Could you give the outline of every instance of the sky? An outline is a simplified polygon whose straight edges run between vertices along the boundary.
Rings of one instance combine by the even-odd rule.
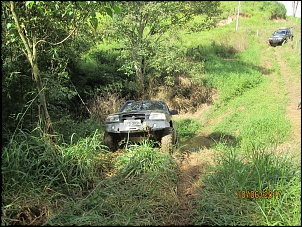
[[[293,16],[292,3],[294,1],[279,1],[279,2],[284,4],[287,10],[287,16]],[[298,1],[298,5],[296,13],[296,17],[302,18],[301,17],[301,1]]]

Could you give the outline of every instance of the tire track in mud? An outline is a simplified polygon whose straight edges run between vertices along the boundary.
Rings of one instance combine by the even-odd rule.
[[[290,69],[288,64],[282,57],[282,51],[293,51],[289,42],[285,48],[280,48],[275,51],[275,57],[277,61],[280,68],[281,75],[284,82],[287,90],[288,104],[286,108],[286,115],[288,119],[289,119],[291,123],[292,133],[291,137],[290,142],[284,144],[284,149],[288,149],[292,148],[295,150],[299,151],[299,155],[301,155],[301,109],[298,109],[298,103],[301,98],[301,79],[294,75]]]
[[[192,152],[188,150],[184,150],[182,156],[178,160],[180,167],[180,177],[176,192],[179,203],[179,206],[175,215],[170,219],[168,224],[174,226],[182,226],[193,225],[194,217],[194,209],[197,208],[197,199],[196,197],[199,189],[203,188],[203,186],[199,180],[201,175],[206,172],[206,167],[212,163],[213,151],[208,149],[203,149],[199,152]]]
[[[185,147],[185,153],[180,162],[181,167],[180,170],[180,179],[177,190],[177,194],[179,201],[179,207],[177,211],[178,213],[169,220],[169,225],[179,226],[194,225],[194,209],[198,206],[196,197],[199,189],[203,188],[203,186],[199,180],[201,175],[206,173],[206,167],[213,164],[213,160],[212,160],[214,151],[210,149],[206,146],[198,152],[192,152],[192,148],[196,148],[194,142],[196,138],[194,137],[189,140],[190,144],[193,140],[193,147]],[[274,55],[275,53],[275,58],[279,66],[282,78],[284,81],[284,85],[288,91],[287,95],[289,100],[286,109],[286,117],[290,120],[292,129],[292,135],[290,141],[287,142],[280,145],[280,150],[286,152],[289,148],[299,152],[298,159],[301,154],[301,109],[298,109],[298,103],[301,97],[301,79],[294,75],[292,73],[287,62],[283,59],[281,53],[286,49],[292,51],[290,43],[284,46],[275,48]],[[271,68],[271,59],[265,59],[264,64],[266,69]],[[209,137],[206,135],[198,135],[203,138],[203,142],[210,143]],[[199,117],[202,117],[202,111],[199,112]],[[264,50],[263,57],[267,56]]]

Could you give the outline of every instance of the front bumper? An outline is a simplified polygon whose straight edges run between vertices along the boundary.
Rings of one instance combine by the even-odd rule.
[[[278,45],[283,43],[284,39],[270,39],[269,42],[271,45]]]
[[[137,121],[128,121],[113,123],[106,123],[105,126],[105,130],[106,132],[115,133],[144,132],[162,130],[162,129],[170,127],[170,126],[169,122],[160,120],[146,120],[142,122],[141,123],[138,119]]]

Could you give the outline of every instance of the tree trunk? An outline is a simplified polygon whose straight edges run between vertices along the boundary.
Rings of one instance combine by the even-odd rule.
[[[292,1],[293,16],[294,17],[296,17],[296,14],[299,1]]]
[[[140,97],[144,95],[144,76],[142,70],[142,63],[139,59],[137,62],[137,65],[135,65],[136,77],[137,93],[137,97]]]
[[[35,36],[32,37],[32,41],[31,43],[29,37],[25,37],[23,33],[27,34],[25,27],[23,27],[24,31],[21,28],[17,14],[15,12],[14,6],[14,2],[10,1],[11,10],[12,14],[14,20],[20,37],[25,48],[23,51],[31,65],[33,77],[37,85],[40,103],[42,107],[43,113],[43,119],[45,126],[45,133],[49,134],[53,134],[54,130],[53,129],[51,120],[48,111],[46,103],[45,93],[44,93],[42,81],[40,72],[38,67],[37,58],[36,46],[37,44]]]
[[[37,63],[34,63],[33,68],[33,74],[35,82],[36,82],[39,96],[40,103],[42,107],[43,113],[43,118],[45,126],[45,132],[48,134],[53,134],[54,132],[52,125],[52,124],[49,113],[47,108],[47,104],[44,91],[43,88],[42,80],[40,74]]]

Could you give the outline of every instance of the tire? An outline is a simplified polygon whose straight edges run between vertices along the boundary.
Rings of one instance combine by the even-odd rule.
[[[286,39],[281,43],[282,47],[287,41]]]
[[[118,142],[114,135],[113,135],[109,133],[105,132],[104,135],[104,141],[105,147],[106,145],[109,149],[109,151],[116,151],[118,149],[118,145],[117,141]]]
[[[171,155],[173,152],[173,143],[175,134],[174,133],[174,129],[170,127],[171,128],[166,128],[164,131],[164,133],[161,139],[161,151],[164,152],[169,152]]]
[[[176,148],[179,148],[179,136],[177,131],[175,130],[174,129],[175,134],[174,132],[175,136],[175,140],[174,144]]]
[[[268,44],[272,47],[276,47],[276,45],[272,44]]]

